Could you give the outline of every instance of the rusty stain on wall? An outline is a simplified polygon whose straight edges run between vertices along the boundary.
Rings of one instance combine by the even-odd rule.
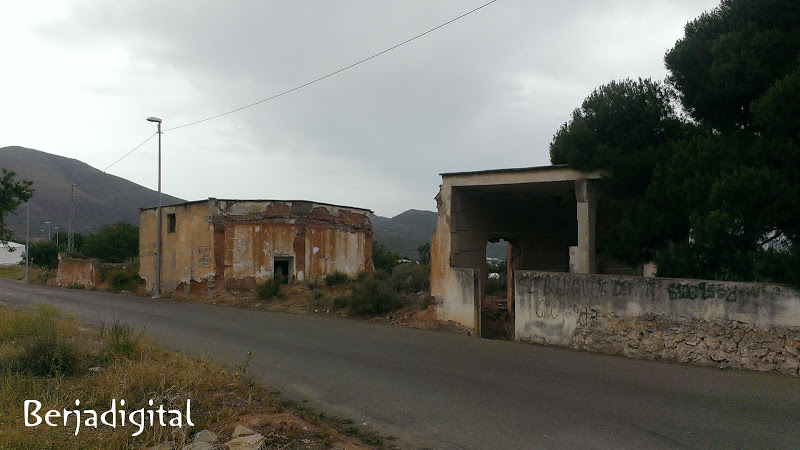
[[[195,294],[219,287],[235,290],[251,289],[274,275],[276,270],[285,271],[290,280],[317,280],[337,270],[352,275],[364,270],[372,270],[372,211],[364,209],[305,201],[246,200],[222,200],[212,199],[162,207],[162,291]],[[156,208],[147,208],[140,211],[140,274],[146,281],[147,290],[152,291],[155,276]],[[174,217],[175,231],[169,233],[166,225],[168,215]]]

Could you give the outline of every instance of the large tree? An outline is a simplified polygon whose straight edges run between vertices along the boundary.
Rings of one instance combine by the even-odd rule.
[[[665,62],[670,74],[668,80],[679,91],[682,104],[692,116],[721,132],[754,129],[753,102],[760,98],[778,81],[797,70],[800,56],[800,2],[781,0],[723,0],[717,8],[699,17],[686,25],[684,35],[665,56]]]
[[[668,80],[693,124],[692,131],[662,135],[664,120],[654,121],[654,115],[640,114],[641,120],[632,119],[628,109],[614,105],[619,95],[597,95],[608,90],[607,86],[595,91],[556,135],[550,148],[553,163],[565,162],[579,168],[606,168],[612,180],[626,176],[619,166],[639,171],[638,177],[625,181],[642,190],[630,189],[631,196],[617,217],[608,250],[615,256],[635,263],[655,259],[661,275],[727,279],[781,281],[800,285],[800,155],[800,2],[769,0],[724,0],[720,6],[686,25],[685,34],[664,57],[670,74]],[[614,127],[602,134],[590,126],[602,116],[597,111],[613,116],[602,120]],[[581,144],[569,146],[577,155],[558,150],[566,141]],[[662,95],[662,110],[675,113],[668,105],[670,97]],[[642,158],[642,152],[651,146],[659,151],[647,153],[653,158]],[[619,145],[630,140],[640,147]],[[600,100],[586,115],[583,110]]]
[[[14,213],[20,204],[29,200],[33,196],[32,181],[24,180],[19,181],[15,180],[15,173],[6,169],[2,169],[2,177],[0,177],[0,242],[6,242],[11,239],[12,231],[6,227],[5,220],[5,215],[9,213]]]
[[[669,158],[673,151],[672,142],[689,134],[690,126],[678,116],[673,104],[675,93],[667,86],[649,79],[613,81],[594,90],[572,114],[571,119],[557,131],[550,146],[550,155],[552,164],[566,164],[581,170],[602,169],[608,171],[608,179],[620,188],[630,194],[641,194],[649,183],[651,173],[657,162]]]
[[[670,221],[671,211],[641,201],[650,183],[653,175],[660,162],[667,161],[675,154],[677,144],[695,133],[694,126],[679,115],[674,105],[675,93],[667,85],[647,79],[625,80],[613,81],[594,90],[572,114],[571,119],[560,127],[550,145],[551,163],[566,164],[581,170],[602,170],[606,172],[605,185],[608,194],[598,200],[602,216],[597,228],[600,251],[604,254],[623,260],[634,262],[647,261],[654,257],[656,249],[668,242],[668,236],[662,233],[655,235],[646,232],[655,223]]]

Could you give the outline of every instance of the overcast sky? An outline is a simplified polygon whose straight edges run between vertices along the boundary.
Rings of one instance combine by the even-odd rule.
[[[549,164],[548,146],[556,130],[594,88],[615,79],[645,77],[664,79],[663,55],[683,34],[683,26],[702,12],[714,8],[719,0],[569,0],[555,1],[503,0],[386,54],[313,85],[237,113],[163,134],[163,192],[191,200],[208,198],[304,199],[369,208],[386,217],[411,208],[434,210],[441,173]],[[152,135],[157,127],[144,118],[161,116],[165,129],[196,121],[261,100],[329,73],[392,46],[479,6],[489,0],[433,1],[429,0],[361,1],[86,0],[22,1],[3,0],[1,21],[0,146],[19,145],[80,160],[102,170]],[[157,139],[153,140],[107,171],[156,190],[157,184]]]

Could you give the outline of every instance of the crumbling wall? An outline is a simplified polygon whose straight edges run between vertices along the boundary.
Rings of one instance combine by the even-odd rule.
[[[529,271],[517,271],[515,278],[515,331],[517,340],[558,345],[579,349],[646,359],[661,359],[699,364],[779,372],[798,377],[800,338],[800,295],[790,288],[774,285],[698,280],[567,274]]]
[[[315,280],[335,271],[344,272],[352,276],[363,270],[374,270],[371,257],[372,251],[372,223],[369,211],[346,207],[303,201],[240,201],[220,200],[215,203],[214,222],[222,224],[224,232],[224,277],[225,281],[253,279],[253,283],[259,283],[273,276],[275,258],[291,258],[290,277],[297,280]]]
[[[302,201],[236,200],[210,200],[163,207],[162,230],[162,266],[161,281],[162,291],[180,295],[206,294],[220,286],[230,290],[252,290],[258,284],[273,276],[276,259],[289,263],[289,277],[296,280],[315,279],[337,270],[353,275],[363,270],[372,270],[372,221],[368,210]],[[145,209],[140,212],[140,276],[146,280],[148,290],[152,290],[155,277],[157,215],[155,209]],[[175,230],[169,228],[171,214],[174,218]]]
[[[65,287],[71,285],[82,285],[86,287],[92,287],[99,283],[99,279],[97,269],[100,263],[98,259],[72,257],[65,254],[58,254],[58,265],[55,283],[58,286]]]
[[[213,283],[217,272],[216,261],[214,257],[214,230],[208,202],[203,201],[162,207],[162,240],[161,289],[165,292],[173,292],[180,286],[188,287],[192,282]],[[151,292],[155,279],[155,267],[157,228],[157,213],[155,209],[145,209],[140,212],[139,274],[145,281],[147,290]],[[170,214],[175,216],[175,230],[171,233],[168,227]]]

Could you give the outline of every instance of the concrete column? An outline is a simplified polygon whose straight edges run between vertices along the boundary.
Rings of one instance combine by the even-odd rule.
[[[595,236],[596,204],[596,200],[591,196],[590,182],[585,179],[578,179],[576,183],[577,218],[578,228],[577,265],[577,273],[589,274],[596,273]]]

